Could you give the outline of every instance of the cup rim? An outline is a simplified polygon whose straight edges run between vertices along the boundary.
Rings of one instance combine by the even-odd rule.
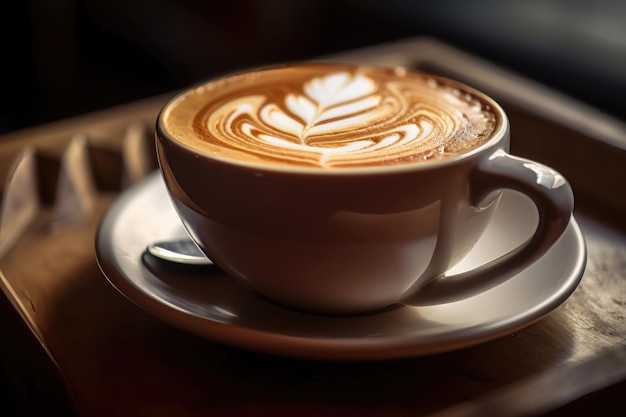
[[[400,66],[389,66],[358,64],[347,62],[297,61],[282,64],[250,68],[242,71],[232,71],[194,84],[182,89],[165,103],[159,112],[156,121],[155,133],[158,139],[183,149],[197,157],[230,166],[264,172],[313,175],[330,175],[335,176],[398,173],[427,170],[449,165],[454,165],[481,153],[499,143],[506,135],[509,128],[509,120],[504,110],[496,100],[476,88],[454,79]],[[241,161],[229,158],[220,158],[201,151],[178,140],[168,133],[163,124],[163,117],[165,112],[187,93],[212,82],[249,72],[271,70],[297,65],[301,65],[306,63],[324,66],[343,65],[384,69],[403,68],[407,71],[427,75],[468,92],[479,97],[487,103],[496,114],[496,124],[491,139],[465,152],[454,156],[438,159],[387,165],[345,167],[329,169],[316,167],[302,166],[272,165],[248,161]]]

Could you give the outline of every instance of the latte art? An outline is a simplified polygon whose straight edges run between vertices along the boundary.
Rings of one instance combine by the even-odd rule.
[[[488,104],[476,95],[442,79],[398,69],[393,70],[376,68],[310,64],[305,66],[282,68],[241,75],[210,83],[182,96],[166,117],[164,127],[178,140],[203,152],[230,159],[276,165],[340,168],[397,164],[444,158],[465,152],[487,141],[495,130],[496,119]]]

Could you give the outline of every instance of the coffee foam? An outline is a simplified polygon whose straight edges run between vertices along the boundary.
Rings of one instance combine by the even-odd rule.
[[[390,165],[432,160],[458,155],[478,146],[491,138],[497,123],[495,113],[484,99],[454,82],[402,69],[389,69],[343,65],[309,64],[248,73],[211,82],[185,93],[164,111],[162,121],[164,129],[177,140],[201,152],[227,159],[273,165],[336,168]]]

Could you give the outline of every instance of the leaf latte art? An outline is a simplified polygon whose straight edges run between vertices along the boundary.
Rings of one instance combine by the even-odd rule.
[[[443,79],[399,69],[388,69],[339,65],[310,64],[301,66],[285,67],[239,75],[209,83],[182,96],[167,116],[165,126],[179,141],[208,154],[239,161],[276,165],[339,168],[400,164],[444,158],[462,153],[474,148],[490,138],[496,126],[496,119],[488,104],[468,89]]]

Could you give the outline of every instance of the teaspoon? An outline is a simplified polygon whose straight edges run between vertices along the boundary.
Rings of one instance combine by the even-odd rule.
[[[152,243],[146,249],[151,255],[159,259],[174,263],[190,265],[212,265],[213,263],[198,247],[191,239],[184,239],[166,241],[160,241]]]

